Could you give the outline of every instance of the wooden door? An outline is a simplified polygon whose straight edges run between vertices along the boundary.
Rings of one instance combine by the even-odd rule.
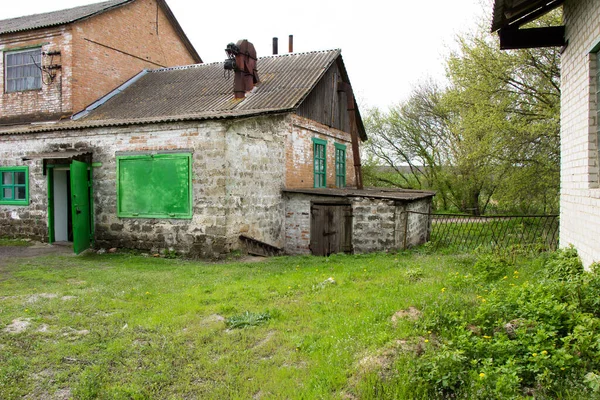
[[[71,197],[73,236],[73,248],[75,253],[78,254],[90,247],[91,238],[90,219],[90,202],[88,164],[73,160],[70,167],[71,185]]]
[[[311,208],[311,226],[310,247],[313,255],[327,256],[331,254],[343,252],[348,253],[352,252],[352,210],[350,205],[344,204],[313,204]]]

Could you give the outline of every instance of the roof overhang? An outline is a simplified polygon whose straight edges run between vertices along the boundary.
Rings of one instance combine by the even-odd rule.
[[[495,0],[494,5],[494,13],[492,23],[492,32],[499,31],[501,49],[514,49],[565,46],[565,26],[560,26],[520,29],[520,27],[538,18],[563,4],[565,0]]]
[[[91,155],[91,151],[87,149],[81,150],[68,150],[51,152],[35,153],[26,155],[22,157],[22,161],[36,160],[41,159],[45,160],[68,159],[72,159],[80,156],[87,155]]]

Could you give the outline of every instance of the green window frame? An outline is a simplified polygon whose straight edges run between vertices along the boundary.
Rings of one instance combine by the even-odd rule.
[[[117,170],[117,216],[121,218],[192,219],[193,212],[192,153],[135,154],[124,154],[116,156]]]
[[[13,167],[0,167],[0,205],[10,205],[25,206],[29,205],[29,166],[15,166]]]
[[[314,182],[314,188],[326,188],[326,183],[327,157],[326,155],[327,151],[327,142],[328,141],[316,138],[312,138],[313,146],[313,160]]]
[[[335,160],[336,182],[336,187],[342,188],[346,187],[346,145],[335,143]]]

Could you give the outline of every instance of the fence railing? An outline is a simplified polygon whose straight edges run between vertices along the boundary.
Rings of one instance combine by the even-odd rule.
[[[456,214],[430,214],[431,220],[429,239],[433,248],[448,248],[463,251],[474,250],[478,248],[483,248],[492,250],[538,252],[556,250],[558,243],[559,215],[513,215],[491,216],[468,216]]]

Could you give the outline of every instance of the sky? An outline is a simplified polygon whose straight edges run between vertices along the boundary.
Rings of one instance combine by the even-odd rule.
[[[288,35],[294,35],[294,52],[302,52],[340,48],[361,111],[371,107],[386,108],[407,98],[418,83],[430,79],[444,81],[444,57],[453,47],[457,34],[473,31],[479,24],[489,25],[492,8],[489,0],[306,0],[300,1],[262,0],[246,1],[234,0],[222,1],[166,0],[179,23],[204,62],[222,62],[226,57],[224,50],[227,44],[242,39],[247,39],[254,44],[259,57],[272,55],[272,37],[279,37],[279,54],[288,53]],[[58,10],[99,2],[99,0],[26,0],[22,2],[3,0],[0,10],[0,20],[31,14]]]

